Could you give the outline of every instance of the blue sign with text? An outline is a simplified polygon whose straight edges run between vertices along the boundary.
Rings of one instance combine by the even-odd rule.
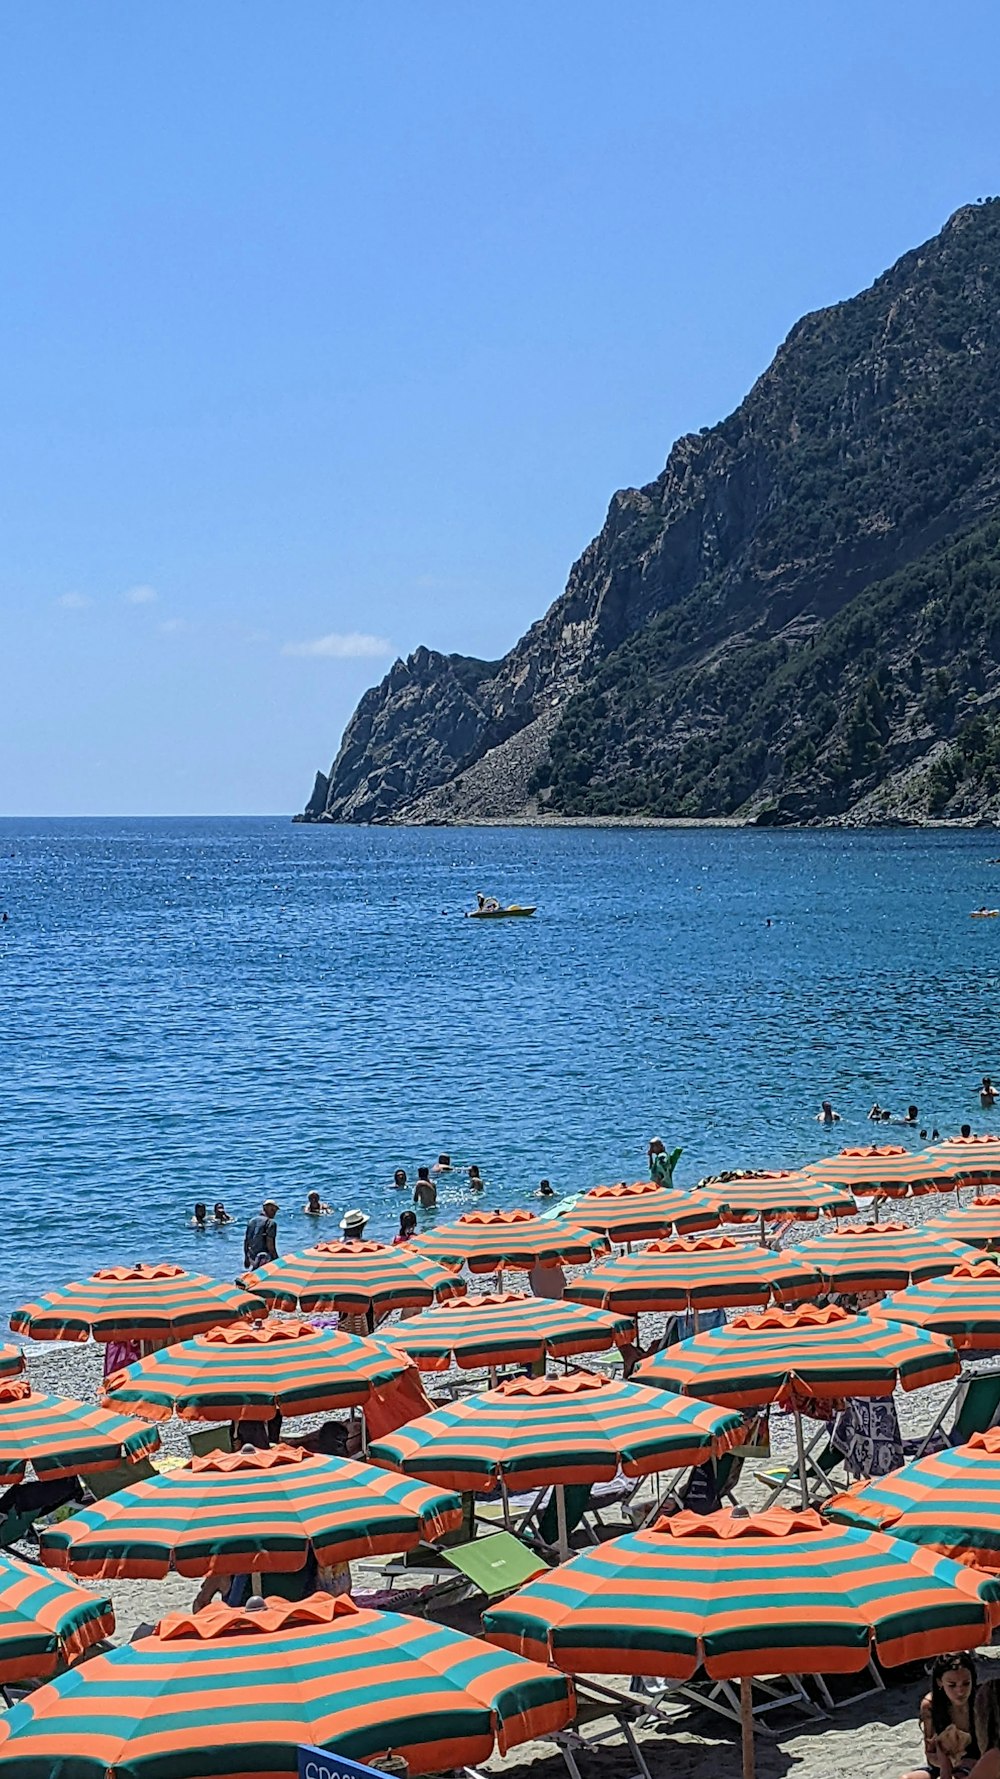
[[[300,1746],[298,1750],[298,1779],[385,1779],[385,1774],[362,1763],[341,1757],[334,1751],[308,1746]]]

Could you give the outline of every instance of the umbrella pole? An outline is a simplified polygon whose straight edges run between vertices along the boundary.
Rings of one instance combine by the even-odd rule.
[[[793,1405],[793,1412],[795,1424],[796,1443],[799,1474],[801,1508],[806,1509],[810,1504],[806,1448],[801,1413],[797,1405]]]
[[[698,1306],[692,1303],[691,1307],[692,1317],[692,1326],[694,1335],[700,1334],[700,1318]]]
[[[744,1676],[740,1682],[740,1711],[743,1779],[755,1779],[755,1752],[752,1695],[752,1679]]]
[[[566,1562],[570,1555],[568,1537],[565,1494],[564,1486],[556,1483],[557,1528],[560,1562]]]
[[[505,1529],[511,1531],[512,1527],[509,1497],[505,1473],[500,1473],[500,1483],[503,1518]]]

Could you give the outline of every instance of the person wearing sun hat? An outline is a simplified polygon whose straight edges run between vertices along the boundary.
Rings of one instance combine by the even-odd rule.
[[[347,1212],[340,1222],[339,1226],[345,1241],[358,1241],[363,1239],[369,1216],[360,1209],[354,1209]]]
[[[341,1220],[339,1226],[344,1242],[349,1243],[363,1241],[368,1218],[367,1214],[358,1208],[347,1212]],[[375,1315],[370,1305],[367,1311],[351,1315],[340,1314],[338,1326],[342,1332],[363,1336],[373,1331],[375,1324]]]

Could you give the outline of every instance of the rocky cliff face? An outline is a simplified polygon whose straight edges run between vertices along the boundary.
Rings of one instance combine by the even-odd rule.
[[[678,440],[656,482],[614,495],[604,526],[573,568],[564,594],[498,664],[418,650],[361,699],[328,778],[320,772],[304,819],[371,821],[502,819],[525,813],[738,816],[760,820],[863,819],[982,813],[997,797],[988,787],[995,701],[1000,694],[1000,547],[991,522],[1000,510],[1000,201],[959,210],[935,239],[909,254],[860,296],[801,320],[738,410],[718,426]]]

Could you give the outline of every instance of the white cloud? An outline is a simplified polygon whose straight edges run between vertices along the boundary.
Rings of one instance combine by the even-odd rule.
[[[157,601],[158,595],[155,589],[149,585],[141,584],[127,589],[123,595],[124,600],[128,603],[135,605],[144,605],[153,603]]]
[[[189,628],[187,621],[179,617],[174,617],[160,622],[157,627],[160,634],[167,635],[181,634]]]
[[[89,607],[94,603],[90,597],[75,591],[71,591],[62,595],[56,600],[56,604],[63,609],[72,610],[81,610]]]
[[[374,658],[387,656],[392,651],[388,639],[370,634],[354,632],[346,633],[334,632],[309,641],[285,643],[281,651],[284,656],[339,658]]]

